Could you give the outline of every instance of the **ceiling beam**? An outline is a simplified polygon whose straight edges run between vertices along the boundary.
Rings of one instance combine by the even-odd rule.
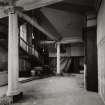
[[[81,14],[85,13],[89,11],[94,12],[95,10],[95,8],[93,6],[83,5],[75,3],[72,3],[63,2],[55,4],[54,4],[48,7],[56,9],[70,12],[74,12],[81,13]]]
[[[54,44],[56,42],[54,41],[40,41],[40,44],[45,44],[43,45],[48,44]]]
[[[64,0],[63,3],[66,3],[70,5],[71,6],[73,7],[71,8],[75,7],[76,9],[80,9],[85,12],[96,12],[95,5],[95,4],[94,0]]]
[[[89,6],[94,6],[94,0],[64,0],[63,2],[71,4],[81,5],[82,6],[86,6],[91,7]]]
[[[82,40],[78,38],[73,38],[75,39],[71,38],[66,38],[68,39],[64,39],[60,41],[60,44],[68,44],[79,43],[83,43],[83,40]],[[40,44],[53,44],[57,42],[53,41],[49,41],[45,40],[47,41],[41,41]]]
[[[64,0],[30,0],[32,1],[28,0],[25,0],[21,1],[21,0],[17,2],[16,5],[19,6],[23,7],[25,11],[26,10],[30,10],[43,7],[46,6],[57,3],[62,1]]]
[[[51,39],[57,41],[61,39],[57,37],[56,37],[49,32],[47,31],[42,27],[41,27],[35,19],[33,19],[27,15],[19,11],[17,11],[18,16],[22,18],[32,25],[33,26],[43,33]]]

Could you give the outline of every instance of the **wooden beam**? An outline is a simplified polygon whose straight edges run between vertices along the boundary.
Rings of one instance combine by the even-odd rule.
[[[73,38],[64,38],[59,42],[63,44],[64,44],[77,43],[83,43],[83,42],[82,38],[78,38],[77,36],[77,38],[75,37]]]
[[[46,35],[51,39],[56,41],[61,40],[59,39],[47,31],[39,25],[35,19],[33,19],[27,15],[19,11],[17,11],[18,16],[22,18],[32,25],[33,26]]]
[[[62,44],[66,44],[79,43],[83,43],[83,40],[78,38],[66,38],[68,39],[63,39],[58,43]],[[41,41],[40,44],[54,44],[56,42],[54,41]]]
[[[56,42],[54,41],[41,41],[40,44],[54,44]]]

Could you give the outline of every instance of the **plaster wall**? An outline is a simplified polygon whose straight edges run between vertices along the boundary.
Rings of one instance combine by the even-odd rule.
[[[78,57],[84,56],[84,47],[82,46],[70,46],[72,47],[67,47],[65,52],[63,54],[61,51],[61,57],[72,57],[75,56],[73,57],[80,56]],[[54,50],[52,51],[49,52],[49,57],[56,57],[56,50]]]
[[[100,8],[98,12],[97,25],[97,40],[98,54],[98,73],[99,87],[99,93],[104,101],[105,103],[105,0],[102,0],[102,3]]]

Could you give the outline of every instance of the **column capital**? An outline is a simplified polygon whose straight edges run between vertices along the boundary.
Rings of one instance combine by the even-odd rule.
[[[60,44],[60,41],[55,42],[58,44]]]
[[[58,44],[60,47],[61,43],[59,42],[60,41],[56,42],[56,48],[57,46]]]
[[[4,11],[4,13],[9,14],[13,14],[17,11],[23,11],[23,8],[18,6],[10,6],[6,7],[6,9]]]

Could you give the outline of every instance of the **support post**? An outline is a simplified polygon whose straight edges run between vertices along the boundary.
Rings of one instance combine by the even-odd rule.
[[[9,8],[8,12],[9,18],[9,28],[8,33],[9,31],[8,36],[8,85],[7,96],[15,96],[19,94],[20,94],[18,81],[19,67],[19,53],[18,42],[19,44],[18,35],[18,18],[16,13],[15,12],[14,8]]]
[[[57,75],[60,75],[60,42],[57,42]]]
[[[87,77],[86,70],[86,64],[84,62],[84,87],[86,90],[86,75]]]

